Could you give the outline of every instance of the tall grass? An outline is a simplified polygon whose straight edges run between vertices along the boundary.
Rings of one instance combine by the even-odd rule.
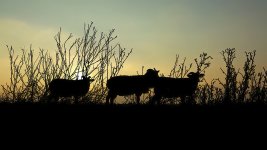
[[[204,78],[204,84],[200,85],[196,93],[196,98],[200,104],[207,104],[222,103],[226,104],[235,103],[251,103],[249,102],[263,103],[267,102],[266,93],[267,95],[266,87],[266,83],[267,73],[265,68],[263,68],[263,71],[258,73],[255,72],[256,66],[255,61],[256,51],[249,52],[245,52],[245,60],[244,64],[243,69],[237,69],[234,65],[234,61],[236,58],[236,52],[235,48],[228,48],[220,52],[227,68],[220,68],[225,77],[224,79],[214,79],[208,84]]]

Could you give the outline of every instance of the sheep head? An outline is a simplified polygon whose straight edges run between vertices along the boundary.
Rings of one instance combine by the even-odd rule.
[[[146,71],[145,76],[151,77],[154,78],[159,77],[158,72],[159,74],[159,70],[156,70],[155,68],[153,69],[147,69],[147,73]]]
[[[88,76],[90,77],[82,76],[82,80],[88,81],[85,83],[90,83],[94,81],[95,80],[90,78],[92,77]]]
[[[204,77],[204,74],[202,74],[198,72],[194,73],[196,72],[190,72],[187,76],[192,79],[197,79],[199,81],[200,78]]]

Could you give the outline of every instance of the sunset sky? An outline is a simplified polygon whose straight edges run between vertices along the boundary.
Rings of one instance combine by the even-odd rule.
[[[223,76],[219,68],[225,66],[219,52],[227,48],[237,48],[237,53],[236,66],[242,68],[244,60],[244,51],[248,51],[257,50],[256,63],[259,70],[267,66],[267,0],[0,0],[0,84],[5,84],[9,79],[9,61],[7,49],[5,45],[12,45],[19,52],[21,48],[28,48],[32,43],[32,47],[37,50],[41,48],[53,51],[57,48],[54,39],[54,35],[58,32],[60,27],[62,27],[62,31],[67,34],[72,33],[76,36],[81,36],[83,32],[83,25],[92,21],[99,31],[107,33],[112,29],[116,29],[114,34],[118,35],[117,42],[127,49],[133,48],[133,52],[125,64],[121,74],[136,74],[136,71],[140,71],[142,67],[159,69],[161,73],[168,75],[174,63],[176,53],[183,57],[187,57],[189,63],[199,56],[200,53],[205,52],[213,57],[212,65],[207,71],[206,78],[215,78]]]

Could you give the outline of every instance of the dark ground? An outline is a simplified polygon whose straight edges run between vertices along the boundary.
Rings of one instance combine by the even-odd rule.
[[[119,104],[115,105],[93,104],[52,104],[30,103],[0,103],[0,115],[25,116],[37,116],[35,115],[50,117],[62,116],[63,117],[79,116],[89,118],[109,118],[109,117],[125,119],[126,120],[132,118],[143,118],[160,119],[175,118],[179,119],[196,118],[202,117],[209,118],[216,118],[223,117],[225,118],[242,117],[248,118],[252,116],[263,117],[267,117],[267,104],[257,104],[253,103],[245,104],[230,104],[226,105],[222,104],[212,105],[149,105]]]
[[[160,141],[164,139],[177,139],[181,138],[187,141],[197,141],[201,140],[207,142],[207,140],[213,140],[222,143],[232,141],[235,143],[237,137],[243,137],[246,139],[258,138],[266,135],[267,127],[267,105],[259,104],[241,104],[204,106],[196,105],[162,105],[158,106],[144,105],[115,105],[111,106],[101,105],[81,105],[25,103],[18,104],[0,103],[0,124],[2,131],[8,131],[8,136],[12,132],[22,138],[26,135],[36,136],[45,135],[47,140],[52,139],[58,140],[58,136],[62,138],[67,137],[71,141],[76,138],[83,139],[92,138],[97,141],[108,140],[116,140],[118,138],[121,140],[127,141],[132,144],[136,142],[142,142],[148,144],[146,140],[150,138]],[[219,137],[224,140],[221,141],[217,139]],[[135,140],[126,139],[130,137]],[[77,135],[77,137],[72,136],[72,134]],[[176,140],[173,143],[180,142]],[[157,144],[156,140],[153,145]]]

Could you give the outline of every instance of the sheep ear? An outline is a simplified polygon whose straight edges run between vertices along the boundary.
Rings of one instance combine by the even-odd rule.
[[[195,73],[191,72],[186,75],[189,77],[193,75]]]
[[[90,77],[92,76],[88,76],[89,81],[93,81],[95,80]]]
[[[154,67],[154,71],[159,72],[161,70],[156,70]]]

